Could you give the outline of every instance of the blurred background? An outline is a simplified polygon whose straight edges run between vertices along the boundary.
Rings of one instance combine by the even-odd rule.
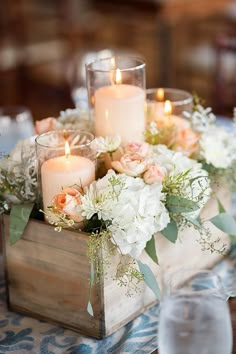
[[[145,57],[147,64],[147,88],[156,87],[174,87],[196,92],[206,100],[206,104],[211,105],[217,113],[232,116],[233,106],[236,106],[236,0],[230,0],[31,0],[2,0],[0,10],[0,106],[13,105],[23,105],[29,107],[33,114],[35,120],[50,116],[58,116],[60,110],[74,107],[78,90],[82,96],[85,83],[84,63],[98,55],[107,57],[111,53],[129,53]]]

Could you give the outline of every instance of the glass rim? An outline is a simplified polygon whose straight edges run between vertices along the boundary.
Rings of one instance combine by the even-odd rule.
[[[158,87],[156,88],[152,88],[146,89],[146,94],[152,94],[156,92],[157,92],[158,89],[163,89],[165,93],[166,92],[175,92],[181,94],[186,94],[186,96],[189,96],[183,99],[175,101],[171,100],[172,105],[176,106],[180,106],[185,104],[189,104],[193,102],[193,97],[191,93],[185,90],[173,88],[163,87]],[[165,101],[164,99],[163,103]]]
[[[87,71],[92,72],[92,71],[96,72],[100,72],[107,73],[115,71],[118,69],[122,72],[133,71],[142,69],[146,67],[146,63],[144,58],[136,56],[135,56],[116,55],[113,56],[99,59],[96,59],[90,62],[85,64],[86,70]],[[138,65],[123,69],[119,68],[109,69],[95,69],[92,67],[94,63],[103,62],[113,59],[111,58],[126,58],[139,61],[140,63]]]
[[[39,146],[44,148],[53,149],[59,149],[63,147],[59,146],[51,146],[43,144],[39,142],[39,139],[43,137],[48,136],[51,134],[55,133],[59,133],[59,132],[63,134],[63,131],[65,131],[68,133],[76,132],[85,133],[86,135],[90,135],[91,138],[89,142],[81,144],[74,145],[70,148],[78,148],[78,147],[82,148],[88,146],[94,141],[95,137],[95,135],[89,131],[76,129],[66,129],[64,130],[54,130],[38,135],[35,139],[36,147]]]

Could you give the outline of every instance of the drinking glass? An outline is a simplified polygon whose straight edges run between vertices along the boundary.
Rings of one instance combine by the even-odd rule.
[[[18,141],[29,137],[34,134],[34,128],[32,116],[30,110],[24,107],[15,106],[11,107],[6,107],[0,108],[0,153],[3,155],[7,155],[14,147]]]
[[[161,304],[160,312],[158,340],[160,354],[230,354],[232,351],[232,330],[229,310],[224,289],[220,279],[217,275],[208,271],[202,271],[194,273],[193,271],[187,272],[175,273],[175,277],[171,277],[171,279],[167,284],[166,296]]]

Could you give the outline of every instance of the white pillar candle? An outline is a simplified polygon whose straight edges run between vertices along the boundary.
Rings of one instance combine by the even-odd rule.
[[[72,155],[66,155],[64,156],[56,157],[45,161],[42,165],[41,171],[43,204],[44,210],[52,204],[52,200],[55,195],[60,192],[63,188],[70,187],[75,185],[84,187],[88,185],[95,180],[95,164],[89,159],[84,157]]]
[[[109,136],[120,135],[123,143],[126,143],[130,141],[140,141],[144,140],[145,122],[145,94],[144,90],[136,86],[124,84],[113,84],[115,85],[106,86],[99,88],[95,93],[95,132],[96,136]]]

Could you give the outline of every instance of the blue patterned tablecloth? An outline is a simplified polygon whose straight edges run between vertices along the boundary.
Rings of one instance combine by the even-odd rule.
[[[5,284],[3,274],[3,263],[0,255],[0,354],[30,354],[86,354],[148,354],[155,350],[157,346],[157,330],[158,306],[154,306],[144,314],[140,316],[112,335],[102,340],[93,339],[51,324],[14,313],[8,311],[6,303]],[[214,269],[222,278],[230,294],[234,296],[236,292],[235,282],[236,270],[236,247],[230,251],[229,256],[219,263]]]

